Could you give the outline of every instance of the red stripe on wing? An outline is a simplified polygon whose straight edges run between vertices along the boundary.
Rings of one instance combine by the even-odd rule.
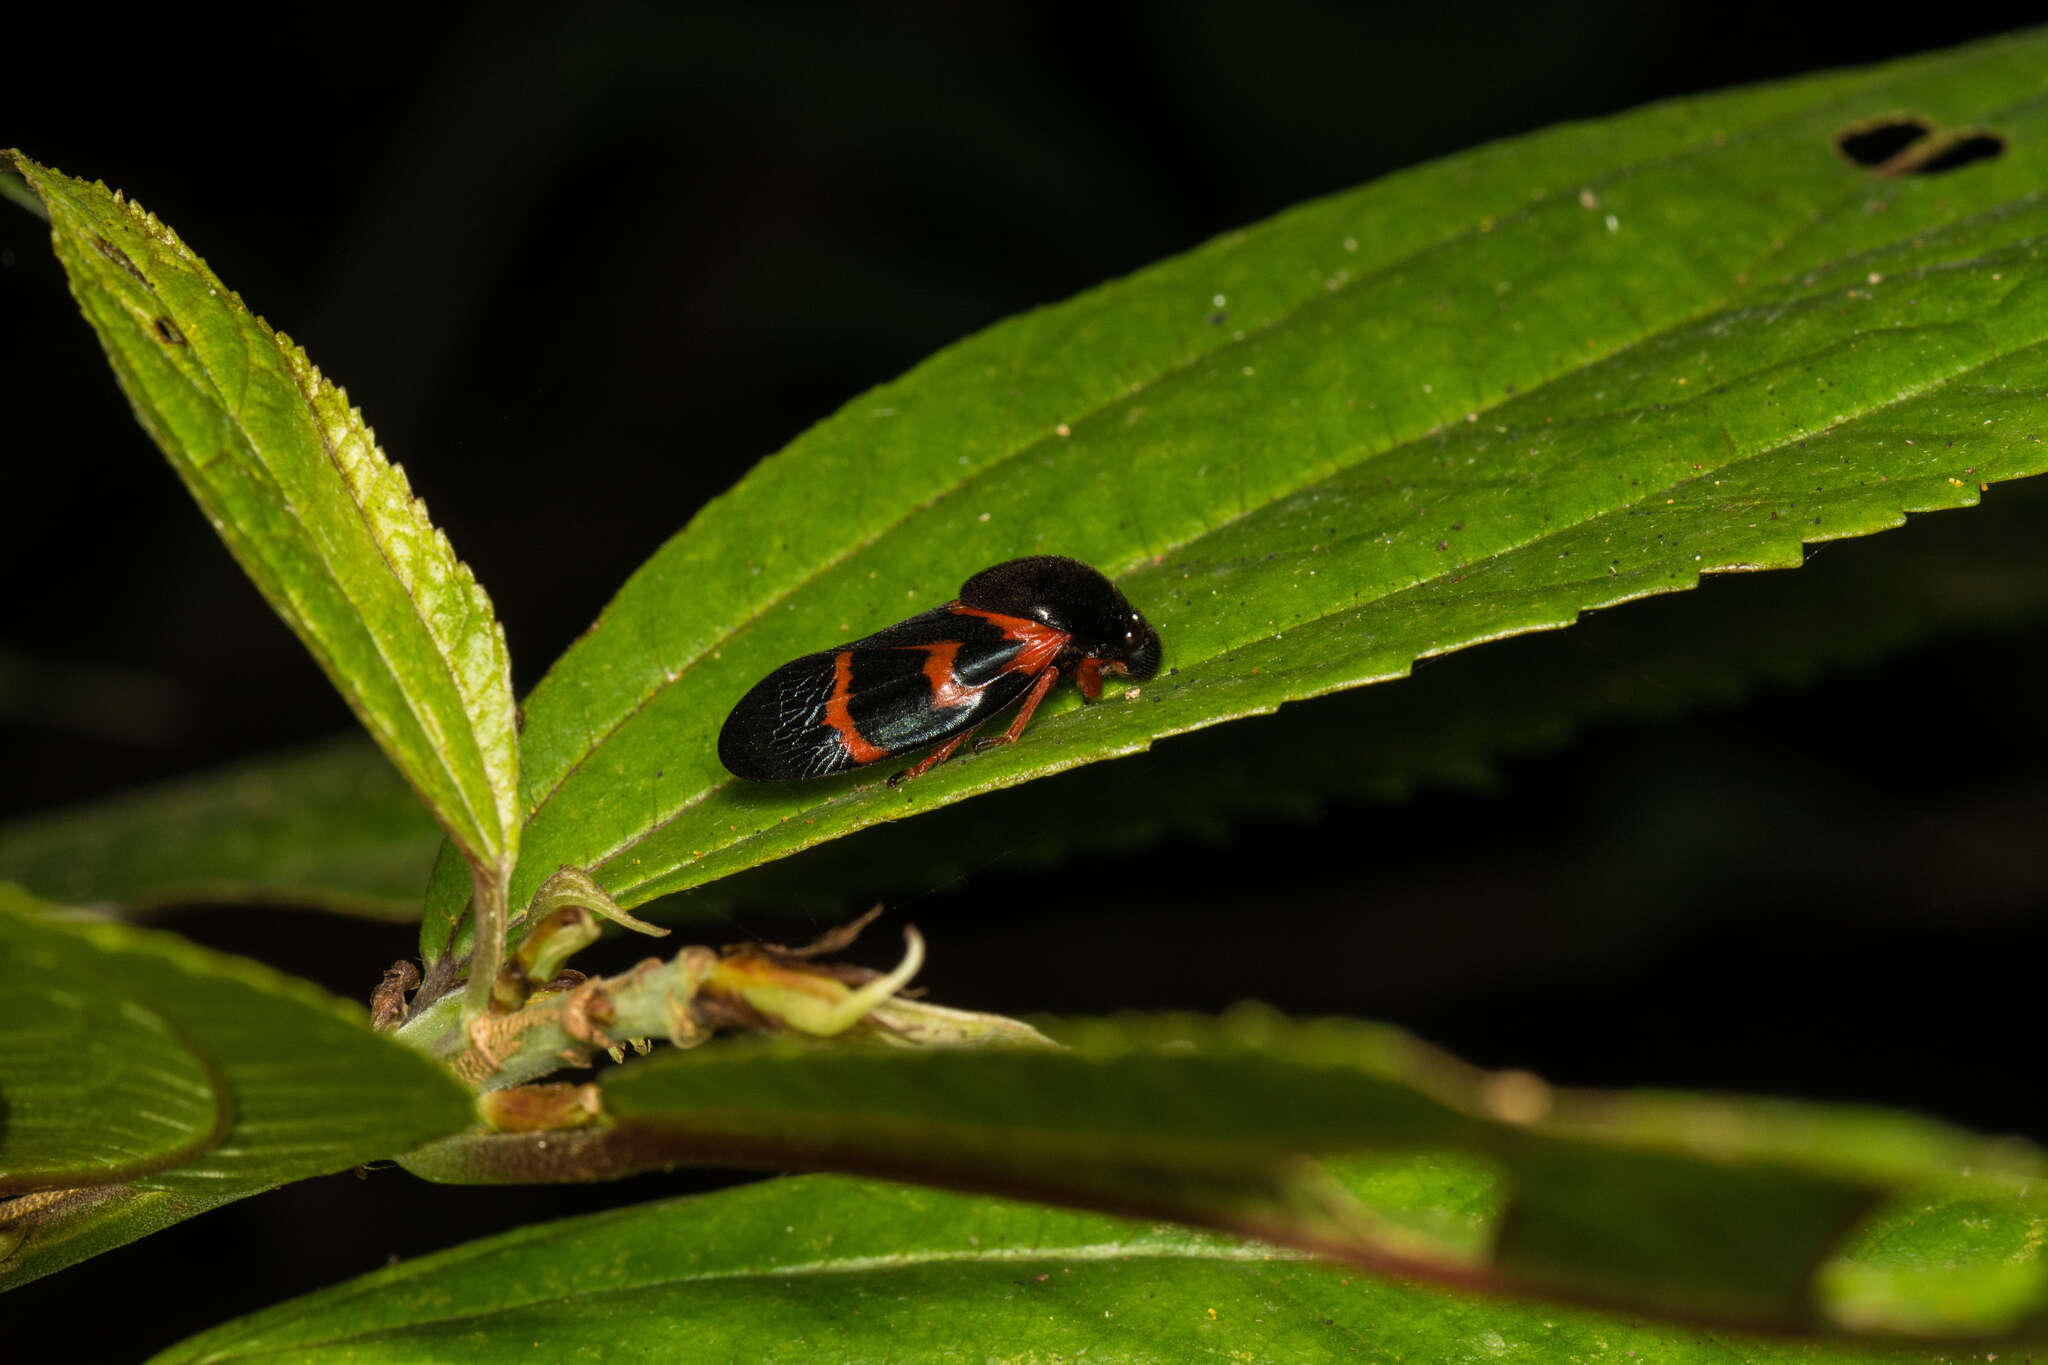
[[[834,684],[825,709],[824,723],[837,732],[841,744],[855,764],[871,763],[889,756],[890,751],[869,742],[861,733],[850,713],[849,702],[852,673],[852,651],[840,650],[834,657]]]
[[[1050,665],[1071,638],[1068,633],[1034,619],[1003,614],[955,604],[952,609],[956,614],[975,617],[988,621],[1020,644],[1020,652],[1005,665],[1004,671],[1035,675]]]

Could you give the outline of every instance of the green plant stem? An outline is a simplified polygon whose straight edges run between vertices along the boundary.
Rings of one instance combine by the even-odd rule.
[[[493,984],[504,957],[506,930],[506,878],[493,869],[490,873],[479,869],[474,876],[474,947],[463,998],[462,1016],[465,1023],[482,1016],[489,1011]]]

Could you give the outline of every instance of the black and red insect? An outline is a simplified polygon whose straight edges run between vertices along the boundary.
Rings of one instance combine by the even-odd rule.
[[[1156,674],[1162,655],[1158,633],[1107,578],[1084,562],[1057,556],[1034,556],[1000,563],[969,578],[956,599],[858,640],[793,660],[770,673],[741,699],[724,722],[717,745],[721,761],[735,776],[777,782],[822,777],[938,745],[891,783],[920,775],[951,755],[982,723],[1023,699],[1006,733],[977,741],[976,750],[1017,740],[1039,704],[1060,677],[1070,675],[1090,701],[1099,696],[1104,671],[1143,682]]]

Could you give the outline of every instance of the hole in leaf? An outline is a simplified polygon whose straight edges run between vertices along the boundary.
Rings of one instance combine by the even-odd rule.
[[[1852,126],[1837,134],[1836,146],[1841,155],[1858,166],[1873,169],[1883,166],[1908,147],[1932,133],[1933,127],[1922,119],[1908,117],[1880,119]]]
[[[180,346],[187,345],[186,340],[167,316],[156,316],[151,325],[159,340],[166,344]]]
[[[1917,116],[1895,116],[1867,120],[1842,129],[1835,137],[1836,150],[1847,161],[1880,176],[1945,174],[1973,163],[1997,157],[2005,150],[2005,139],[1998,134],[1982,131],[1939,133],[1931,122]]]
[[[1907,168],[1911,174],[1930,175],[1952,171],[1977,161],[1991,159],[2000,155],[2005,147],[2004,139],[1994,134],[1976,133],[1959,138],[1932,155]]]

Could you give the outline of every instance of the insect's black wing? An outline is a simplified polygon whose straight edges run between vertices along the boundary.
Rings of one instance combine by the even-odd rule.
[[[749,690],[725,720],[719,736],[718,751],[722,764],[737,776],[757,780],[790,780],[827,775],[850,767],[823,718],[834,690],[836,650],[801,657],[781,666]]]
[[[846,645],[800,658],[775,670],[746,694],[725,721],[719,740],[720,761],[736,775],[757,780],[798,780],[834,774],[945,740],[979,724],[1021,697],[1051,655],[1036,622],[1017,622],[1031,633],[1023,634],[984,614],[960,611],[948,604]]]

